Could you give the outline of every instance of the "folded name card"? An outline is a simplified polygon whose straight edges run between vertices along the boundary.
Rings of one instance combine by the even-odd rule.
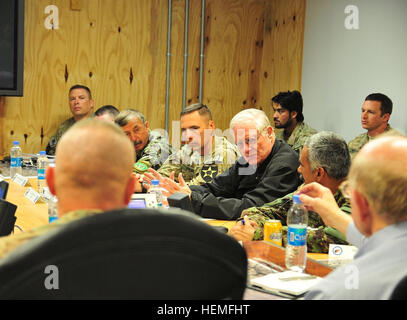
[[[35,203],[39,202],[43,202],[40,194],[30,187],[29,187],[25,193],[24,196],[28,199],[35,204]]]
[[[23,176],[19,174],[15,174],[15,175],[16,176],[12,177],[12,181],[19,185],[23,187],[27,185],[28,181],[28,178]]]
[[[334,259],[339,258],[341,259],[352,260],[358,249],[357,247],[349,245],[344,245],[330,244],[329,247],[329,254],[328,252],[329,259]]]

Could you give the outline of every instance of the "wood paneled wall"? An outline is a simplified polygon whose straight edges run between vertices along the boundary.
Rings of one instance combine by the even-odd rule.
[[[145,114],[152,128],[165,128],[165,103],[168,0],[25,0],[25,18],[24,97],[7,97],[0,100],[0,151],[3,155],[8,154],[13,140],[20,140],[24,152],[36,152],[43,150],[59,124],[70,116],[67,97],[69,88],[78,83],[90,86],[97,107],[107,104],[113,104],[121,110],[128,108],[137,108]],[[243,108],[254,107],[264,109],[272,118],[270,98],[279,91],[300,89],[305,13],[305,0],[206,0],[203,102],[210,106],[217,126],[222,130],[226,129],[232,116]],[[182,106],[185,0],[173,0],[169,121],[178,120]],[[190,0],[187,94],[187,105],[198,101],[200,57],[200,40],[201,0]],[[59,29],[49,30],[44,27],[44,21],[49,14],[44,13],[45,6],[56,5],[59,11]]]

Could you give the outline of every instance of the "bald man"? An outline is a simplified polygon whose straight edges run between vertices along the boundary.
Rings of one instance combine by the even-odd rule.
[[[134,149],[130,141],[119,127],[112,123],[95,119],[86,119],[76,124],[64,134],[57,146],[56,155],[56,168],[48,167],[46,173],[47,182],[51,193],[58,197],[58,215],[59,219],[55,222],[20,234],[7,236],[0,239],[0,259],[20,245],[38,236],[72,221],[105,211],[127,207],[134,189],[134,179],[132,173],[132,169],[134,162]]]
[[[407,276],[407,252],[404,247],[407,242],[407,138],[399,137],[382,137],[366,144],[355,157],[351,166],[348,183],[343,186],[343,192],[349,196],[352,209],[352,218],[341,212],[328,189],[316,183],[305,186],[301,191],[301,199],[307,207],[320,215],[326,224],[330,225],[345,233],[349,242],[360,246],[353,262],[346,265],[336,270],[330,274],[307,294],[306,299],[389,299],[396,286],[403,277]]]

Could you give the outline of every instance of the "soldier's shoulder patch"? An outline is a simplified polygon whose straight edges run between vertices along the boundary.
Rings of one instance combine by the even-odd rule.
[[[218,174],[218,166],[216,165],[205,165],[201,167],[200,174],[202,178],[205,182],[209,182],[213,180]]]
[[[136,162],[134,165],[134,170],[138,172],[142,173],[146,171],[147,171],[148,167],[146,163],[142,162]]]

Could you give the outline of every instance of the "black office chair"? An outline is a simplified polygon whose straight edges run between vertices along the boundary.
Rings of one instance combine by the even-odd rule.
[[[214,229],[198,219],[182,213],[177,209],[162,210],[152,209],[124,209],[102,213],[73,222],[33,240],[17,249],[0,262],[0,299],[239,299],[243,297],[247,276],[247,256],[241,245],[231,237]]]
[[[398,284],[394,290],[390,298],[392,300],[407,300],[407,276],[405,276]]]

